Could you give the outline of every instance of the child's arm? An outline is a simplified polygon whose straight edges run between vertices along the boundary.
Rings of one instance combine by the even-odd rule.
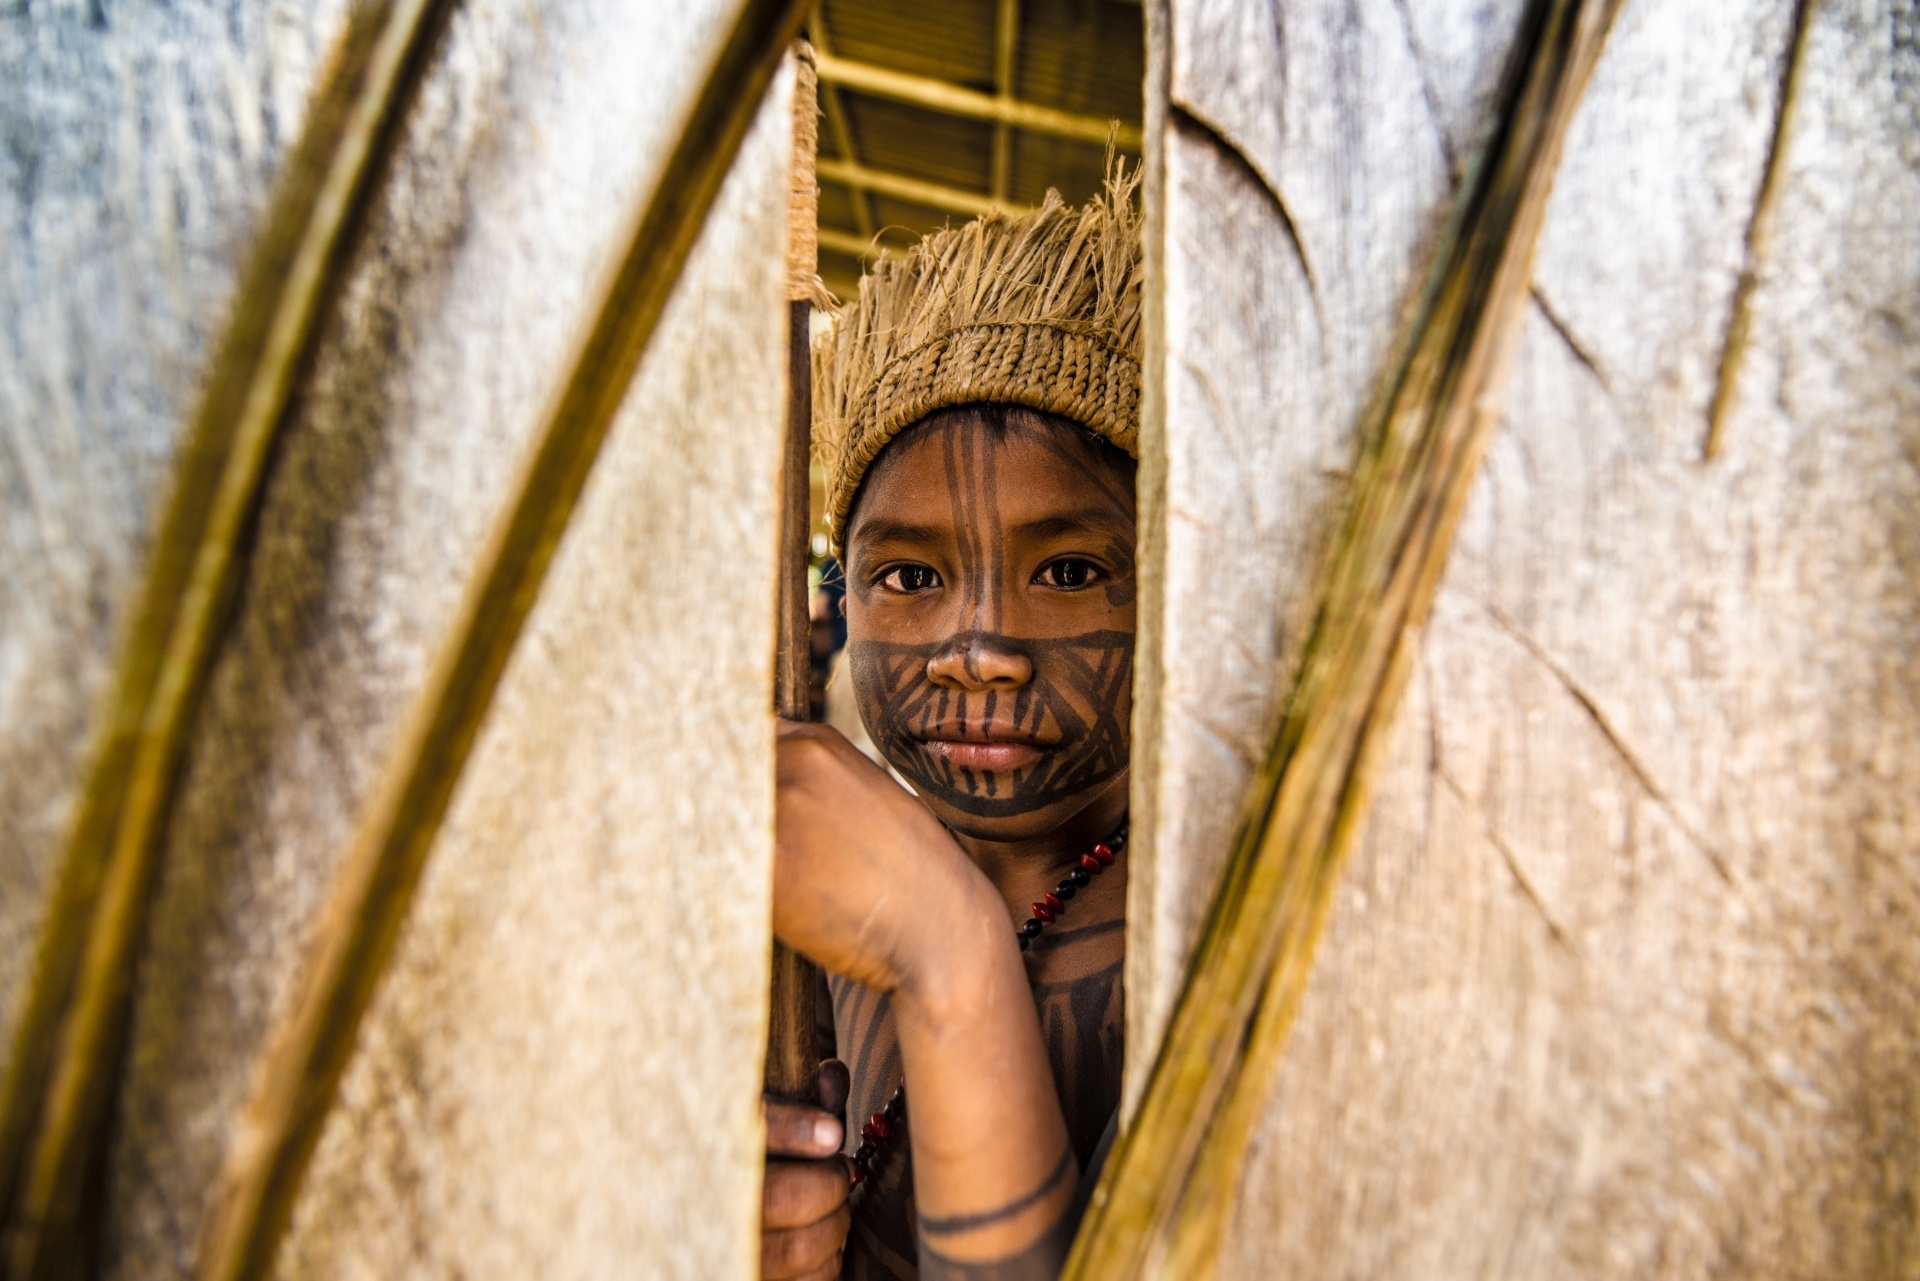
[[[809,725],[782,725],[778,763],[778,857],[775,882],[775,931],[784,941],[834,971],[891,995],[909,1086],[909,1120],[924,1277],[1052,1277],[1068,1245],[1064,1219],[1078,1175],[1008,910],[1000,896],[924,807],[830,729]]]
[[[983,894],[928,931],[919,971],[894,992],[893,1005],[908,1080],[915,1195],[923,1278],[975,1276],[970,1264],[999,1264],[984,1276],[1055,1276],[1067,1243],[1052,1241],[1079,1177],[1029,988],[1003,900],[979,877]],[[1033,1270],[1007,1271],[1016,1257],[1034,1265]]]

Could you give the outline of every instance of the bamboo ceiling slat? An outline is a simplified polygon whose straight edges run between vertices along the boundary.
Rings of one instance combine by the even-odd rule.
[[[932,208],[968,216],[975,216],[994,210],[1017,213],[1019,205],[937,183],[923,181],[888,171],[842,161],[822,160],[819,166],[820,178],[858,190],[896,197]]]
[[[1013,97],[981,93],[931,77],[916,76],[857,61],[823,57],[819,68],[821,80],[870,94],[918,105],[960,117],[999,122],[1029,130],[1100,142],[1112,131],[1109,119],[1082,112],[1061,109]],[[1124,123],[1120,128],[1121,142],[1135,150],[1141,145],[1138,127]]]
[[[1001,199],[1014,206],[1036,205],[1050,187],[1077,203],[1098,192],[1103,180],[1109,124],[1119,122],[1118,149],[1131,160],[1139,160],[1144,64],[1143,10],[1127,0],[961,0],[931,7],[908,0],[820,0],[808,22],[808,35],[821,54],[822,154],[881,175],[934,183],[964,195],[901,200],[901,186],[851,188],[824,180],[822,274],[831,289],[846,297],[855,287],[863,253],[876,233],[897,246]]]
[[[959,117],[909,103],[848,92],[841,95],[850,131],[859,141],[853,156],[836,158],[891,174],[988,195],[990,141],[993,127],[989,122]]]

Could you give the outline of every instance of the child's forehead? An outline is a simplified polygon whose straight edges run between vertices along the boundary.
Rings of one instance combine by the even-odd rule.
[[[1113,490],[1112,480],[1121,469],[1112,457],[1116,455],[1131,473],[1130,462],[1118,450],[1092,439],[1086,429],[1014,407],[998,407],[998,412],[976,413],[965,410],[934,415],[902,432],[882,450],[868,470],[867,489],[892,481],[965,485],[972,493],[995,489],[1010,472],[1045,478],[1064,485],[1089,484]]]
[[[1068,523],[1109,527],[1130,534],[1134,516],[1131,474],[1105,456],[1108,452],[1070,424],[1055,424],[1037,416],[997,421],[962,416],[917,427],[892,441],[875,461],[854,512],[850,543],[864,542],[869,529],[909,524],[931,528],[988,521],[1005,527]]]

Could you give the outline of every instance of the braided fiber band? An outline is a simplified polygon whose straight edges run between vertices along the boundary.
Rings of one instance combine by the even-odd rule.
[[[828,512],[837,548],[844,540],[845,522],[861,477],[883,448],[904,429],[938,409],[969,403],[1015,404],[1069,418],[1105,437],[1130,455],[1136,456],[1141,370],[1133,354],[1119,350],[1103,335],[1036,323],[993,323],[955,329],[900,356],[884,368],[855,402],[844,429],[844,451],[832,461],[828,484]]]

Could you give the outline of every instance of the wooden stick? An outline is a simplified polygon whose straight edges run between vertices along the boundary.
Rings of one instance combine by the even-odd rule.
[[[408,914],[433,838],[613,417],[622,402],[718,192],[802,16],[801,0],[742,0],[677,129],[677,141],[650,189],[644,191],[609,278],[532,437],[532,449],[480,558],[449,634],[399,735],[396,747],[341,859],[290,1016],[278,1027],[258,1069],[256,1091],[233,1137],[199,1254],[198,1275],[205,1281],[235,1281],[267,1275],[362,1021]]]
[[[795,45],[794,129],[788,224],[789,390],[788,428],[783,464],[779,567],[779,622],[775,683],[776,714],[788,720],[810,720],[811,630],[807,584],[810,497],[811,384],[810,323],[812,300],[821,291],[817,278],[817,189],[815,171],[817,144],[817,88],[811,50],[802,43]],[[817,1099],[818,1056],[815,1041],[817,969],[809,960],[776,941],[773,945],[765,1087],[768,1094],[790,1101],[811,1102]]]
[[[1372,764],[1387,733],[1467,495],[1494,427],[1562,142],[1621,0],[1533,0],[1514,48],[1494,136],[1464,185],[1425,298],[1367,429],[1347,520],[1332,550],[1327,585],[1282,724],[1249,799],[1248,810],[1138,1114],[1110,1155],[1062,1277],[1074,1280],[1212,1274],[1249,1142],[1302,996],[1344,862],[1366,805]]]
[[[114,687],[75,814],[0,1100],[0,1205],[8,1219],[0,1272],[21,1278],[46,1275],[80,1235],[84,1188],[104,1142],[104,1119],[116,1084],[135,957],[144,933],[181,754],[245,564],[245,538],[273,448],[320,325],[326,317],[403,122],[453,5],[449,0],[391,0],[353,7],[297,142],[287,154],[174,466],[172,486],[118,658]]]

